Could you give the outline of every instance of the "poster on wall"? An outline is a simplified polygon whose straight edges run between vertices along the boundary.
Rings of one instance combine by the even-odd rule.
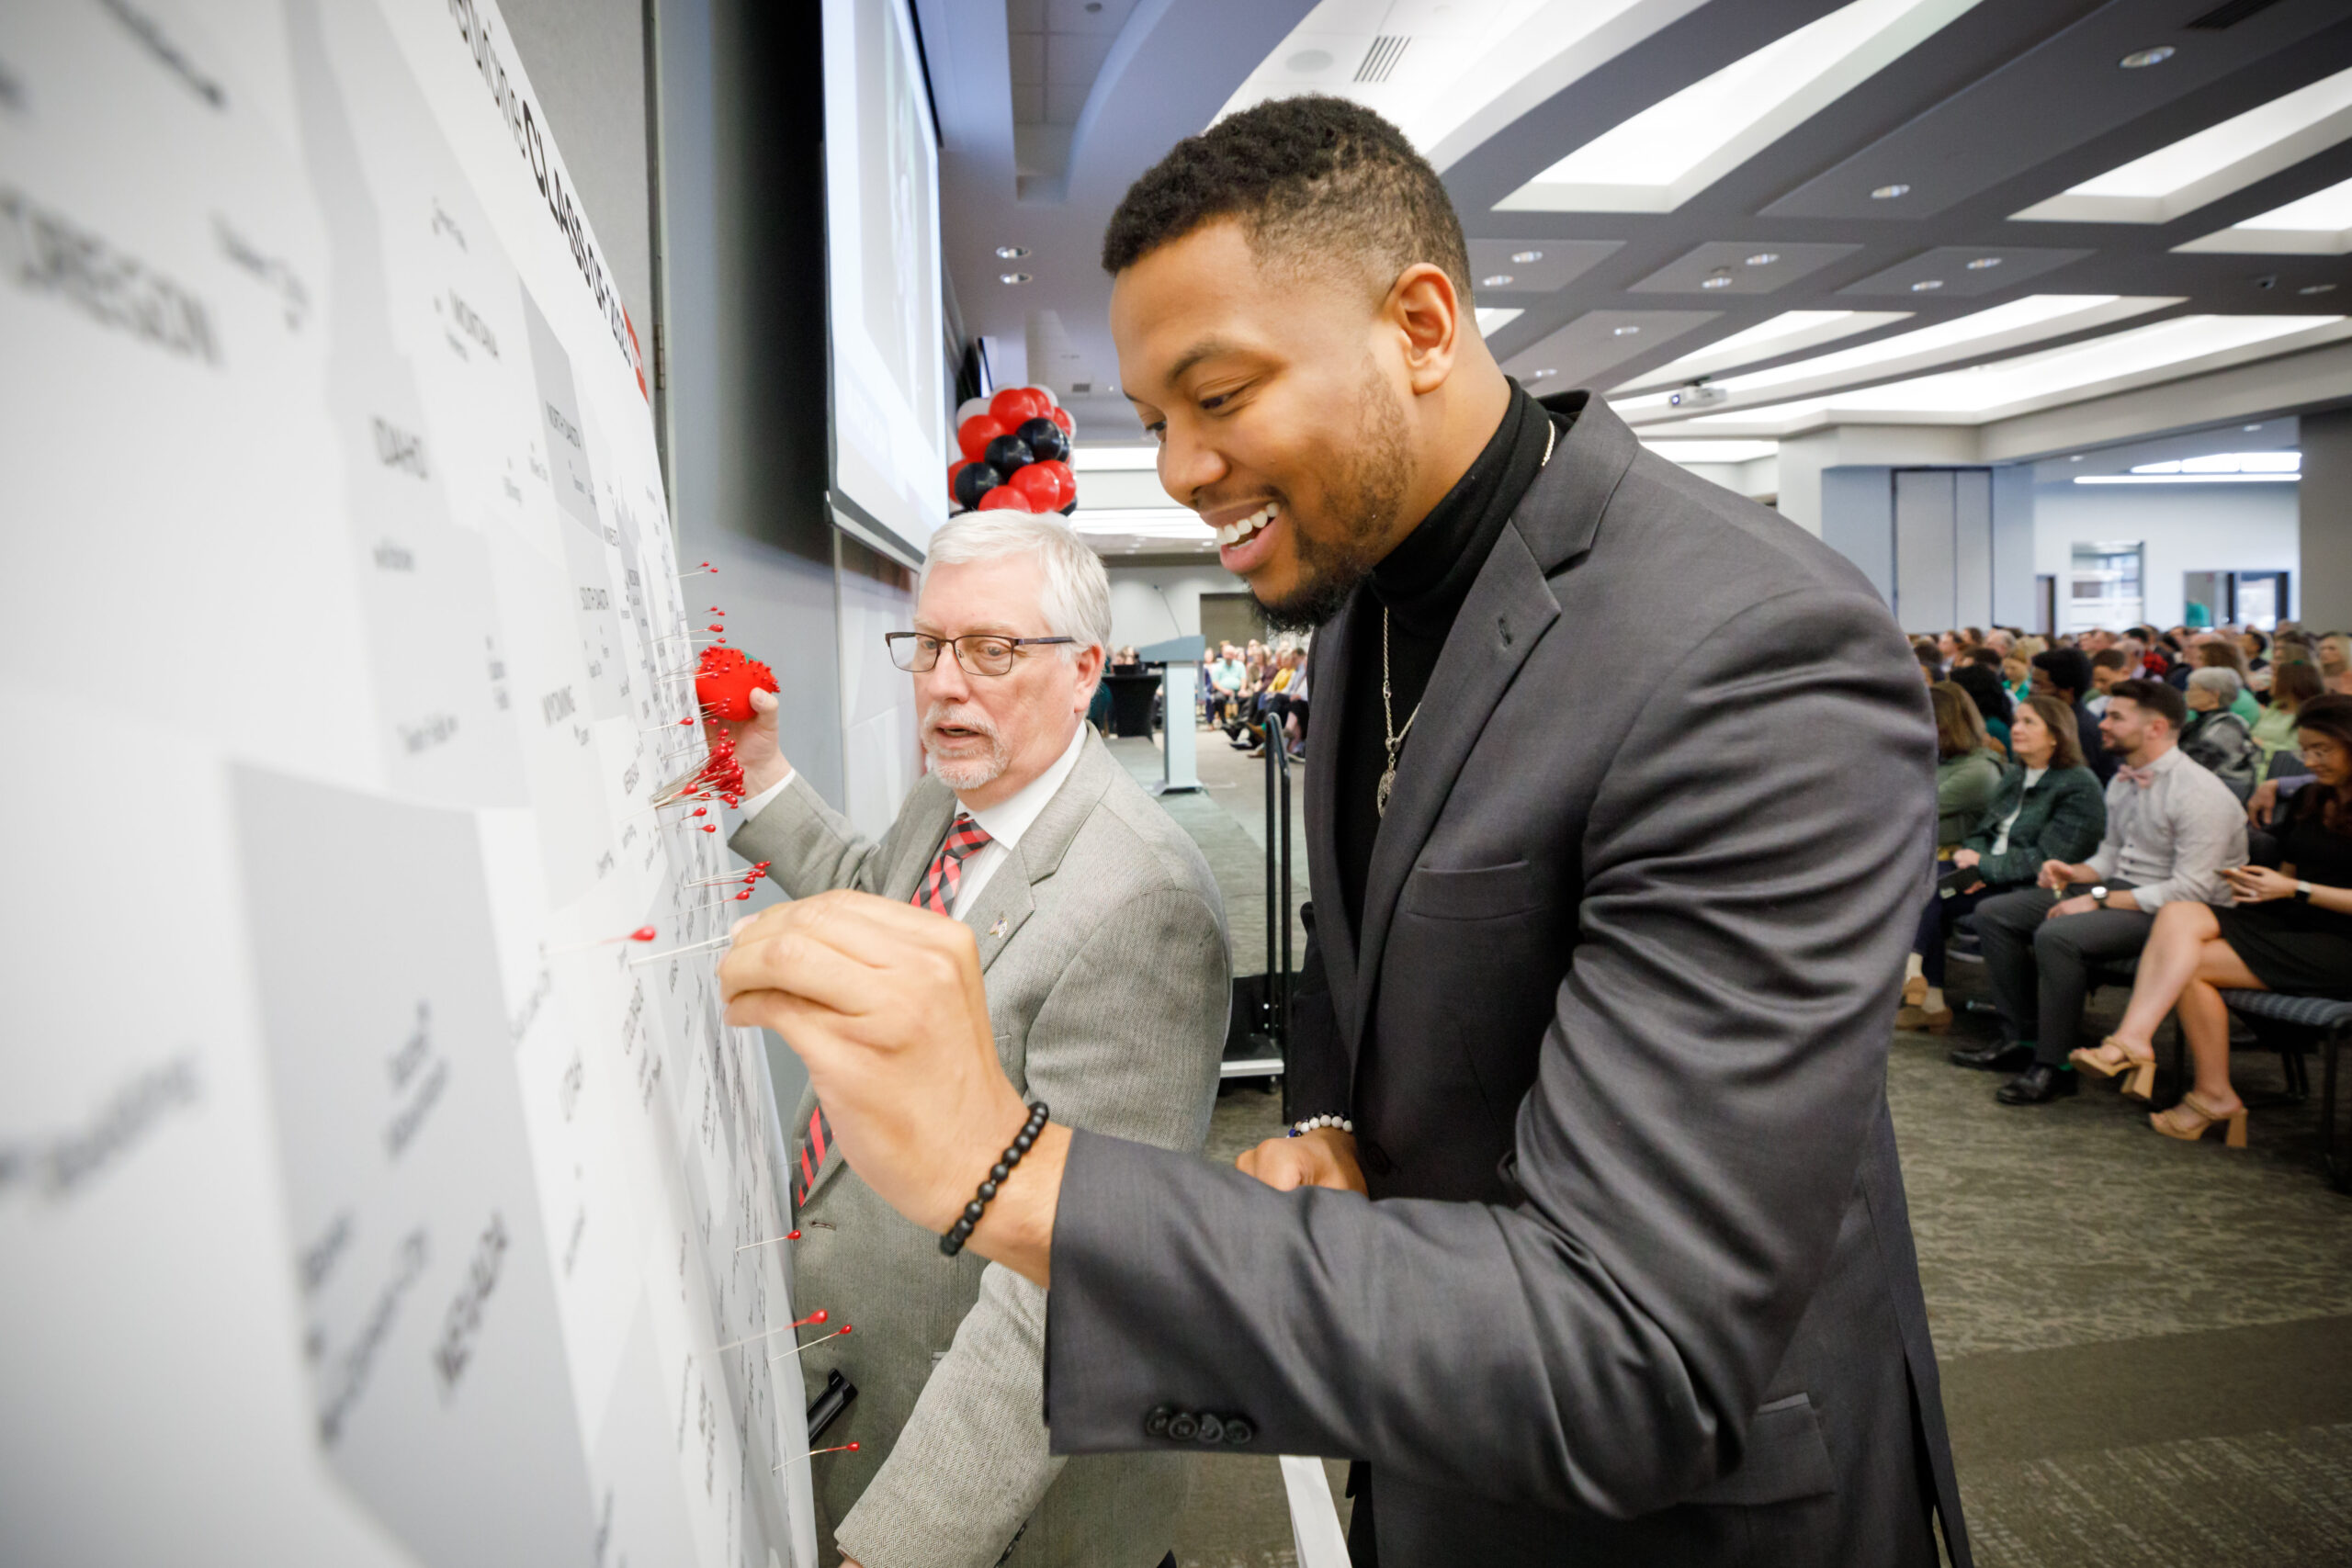
[[[0,711],[13,736],[0,801],[10,886],[0,1035],[0,1556],[25,1562],[813,1567],[803,1378],[795,1350],[784,1152],[759,1034],[724,1024],[714,964],[745,875],[722,847],[731,775],[695,724],[694,671],[723,591],[673,551],[638,337],[493,0],[66,0],[0,9],[0,341],[6,342]]]

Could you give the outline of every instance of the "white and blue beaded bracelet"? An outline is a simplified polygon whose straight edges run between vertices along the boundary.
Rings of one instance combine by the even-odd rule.
[[[1286,1136],[1296,1137],[1321,1128],[1329,1127],[1351,1134],[1353,1130],[1351,1121],[1337,1115],[1326,1114],[1309,1118],[1298,1122],[1287,1130]]]

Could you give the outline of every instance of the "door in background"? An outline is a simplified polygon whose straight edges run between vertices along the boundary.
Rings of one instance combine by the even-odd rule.
[[[1213,660],[1221,644],[1227,641],[1243,648],[1253,638],[1263,642],[1267,636],[1267,625],[1254,597],[1246,591],[1235,592],[1203,592],[1199,600],[1199,627],[1207,646],[1207,658]]]

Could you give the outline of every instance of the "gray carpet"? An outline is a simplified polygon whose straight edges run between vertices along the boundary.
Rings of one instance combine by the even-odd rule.
[[[2017,1110],[1994,1103],[1997,1077],[1950,1066],[1945,1051],[1992,1035],[1989,1019],[1965,1014],[1953,1035],[1894,1034],[1888,1081],[1965,1506],[1984,1568],[2342,1567],[2352,1561],[2352,1199],[2328,1190],[2316,1172],[2317,1104],[2286,1102],[2276,1055],[2242,1050],[2233,1072],[2253,1108],[2247,1150],[2174,1143],[2146,1127],[2146,1109],[2095,1080],[2073,1101]],[[1264,967],[1263,767],[1203,734],[1199,767],[1206,791],[1163,802],[1202,846],[1226,895],[1239,973]],[[1183,1568],[1272,1568],[1295,1562],[1279,1473],[1271,1458],[1202,1461],[1175,1553]],[[1279,1098],[1245,1084],[1220,1098],[1207,1155],[1222,1163],[1280,1129]],[[1139,778],[1159,777],[1158,748],[1132,739],[1113,747]],[[2120,991],[2095,998],[2092,1040],[2120,1009]],[[1303,837],[1295,839],[1295,899],[1306,897]],[[1957,978],[1955,1000],[1980,995],[1972,977]],[[1299,819],[1304,772],[1294,775],[1294,819]]]

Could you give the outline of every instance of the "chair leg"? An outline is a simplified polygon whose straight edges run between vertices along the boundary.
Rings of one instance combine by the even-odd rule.
[[[2152,1100],[2160,1098],[2162,1101],[2155,1109],[2165,1110],[2179,1102],[2189,1086],[2188,1044],[2177,1014],[2167,1015],[2171,1036],[2168,1065],[2169,1079]]]
[[[2310,1093],[2308,1068],[2303,1051],[2297,1044],[2282,1042],[2278,1048],[2288,1100],[2298,1104],[2307,1102]]]
[[[2340,1160],[2335,1148],[2338,1059],[2346,1036],[2340,1031],[2328,1036],[2322,1046],[2324,1053],[2321,1143],[2321,1157],[2324,1169],[2331,1184],[2338,1190],[2352,1192],[2352,1161]]]

